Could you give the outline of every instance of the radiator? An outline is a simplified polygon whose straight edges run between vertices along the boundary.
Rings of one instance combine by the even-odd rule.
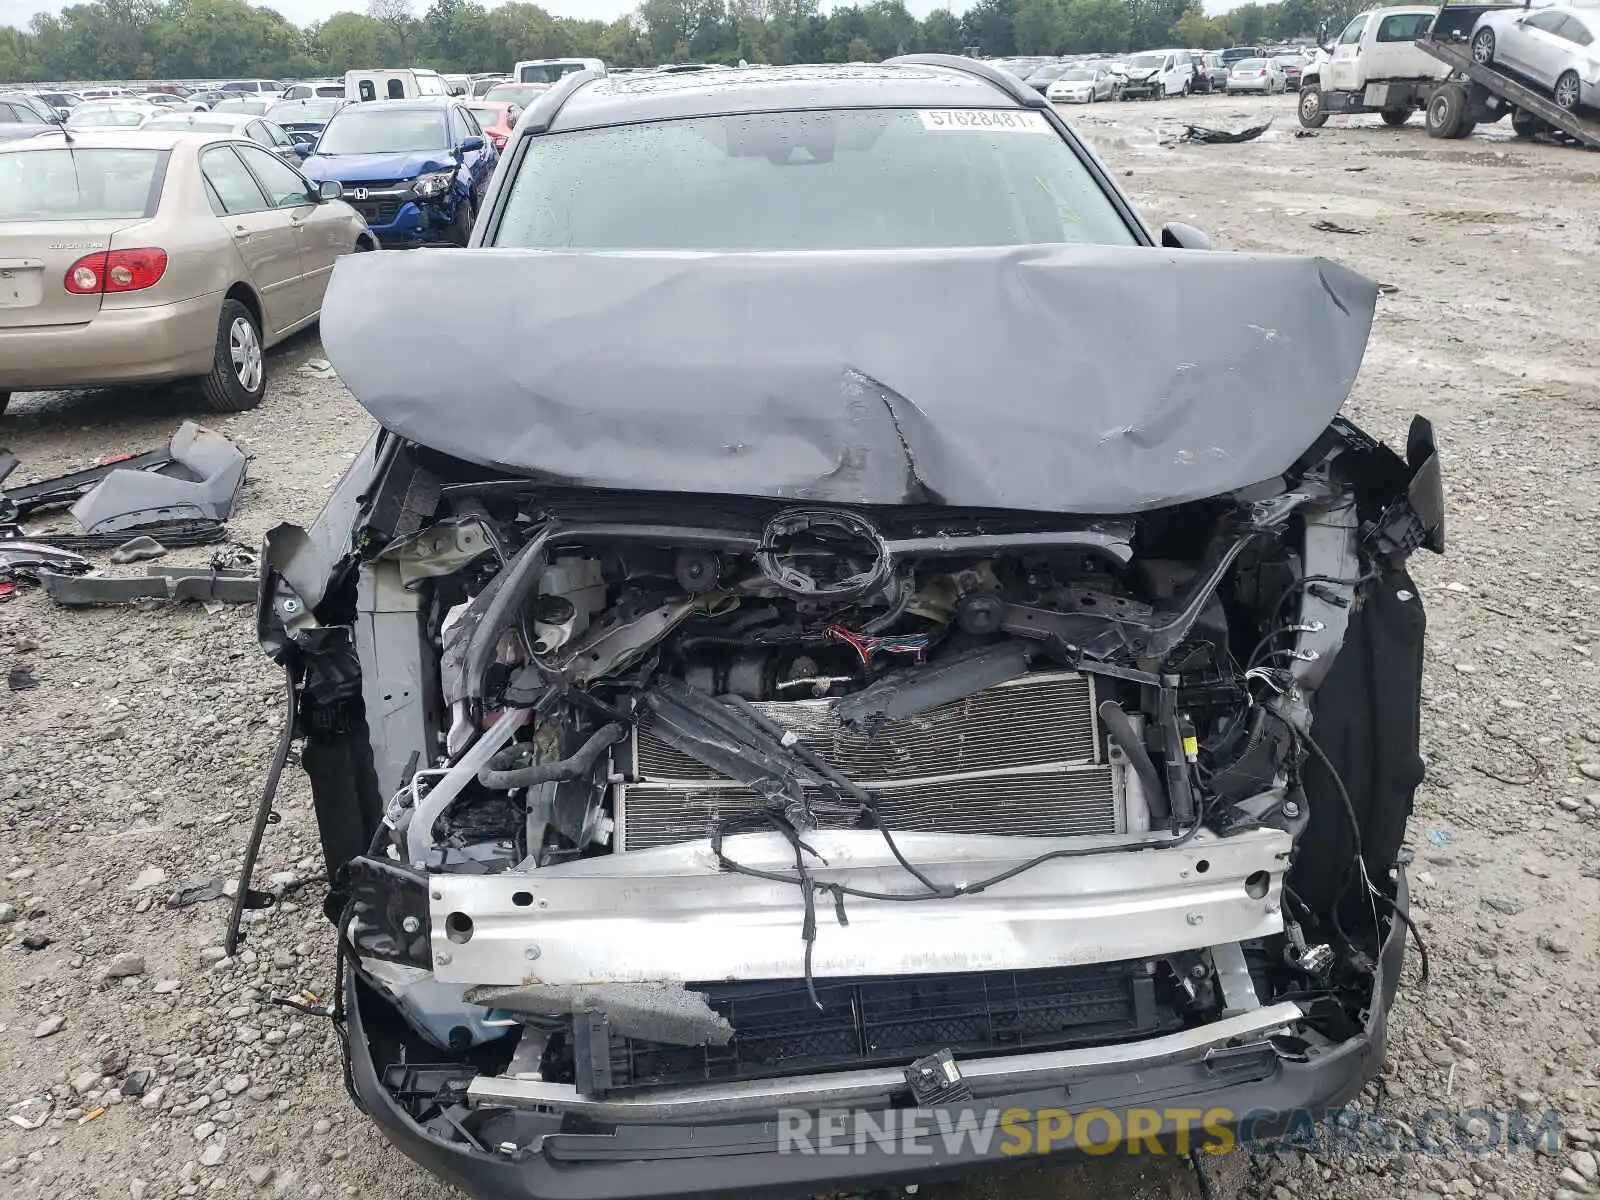
[[[801,743],[874,795],[885,824],[892,830],[1048,837],[1125,832],[1143,824],[1128,819],[1124,767],[1108,760],[1095,712],[1094,680],[1071,672],[1030,673],[970,697],[885,726],[871,738],[842,727],[828,699],[762,702],[755,706],[769,721],[794,732]],[[625,782],[615,785],[616,849],[626,851],[707,838],[717,823],[758,811],[764,802],[753,793],[644,731],[637,730],[617,758]],[[816,811],[822,827],[848,826],[853,819],[821,803]]]

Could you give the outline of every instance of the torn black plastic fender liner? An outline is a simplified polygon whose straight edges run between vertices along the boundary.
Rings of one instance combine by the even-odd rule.
[[[824,782],[811,772],[792,751],[744,715],[675,679],[662,679],[642,698],[646,724],[661,740],[728,777],[742,783],[775,806],[797,830],[812,829],[817,824],[810,810],[805,789],[824,786]]]
[[[354,948],[365,957],[431,969],[432,963],[429,942],[431,931],[426,873],[364,855],[350,860],[335,883],[347,898],[346,912],[350,919],[349,937]]]
[[[921,712],[966,698],[1026,673],[1031,657],[1031,649],[1015,641],[971,651],[934,663],[893,671],[861,690],[839,700],[835,709],[841,722],[850,729],[871,734],[886,723],[901,720]]]
[[[332,277],[322,316],[323,342],[343,381],[386,430],[481,467],[555,483],[646,491],[781,497],[816,504],[942,505],[1085,514],[1131,513],[1223,494],[1282,474],[1327,426],[1351,391],[1367,341],[1378,289],[1374,283],[1326,259],[1140,247],[1057,246],[885,252],[696,254],[547,252],[489,248],[459,256],[348,255]],[[437,403],[437,363],[474,361],[474,388],[461,405]],[[412,297],[444,291],[456,301],[418,324]],[[530,271],[545,283],[529,293]]]

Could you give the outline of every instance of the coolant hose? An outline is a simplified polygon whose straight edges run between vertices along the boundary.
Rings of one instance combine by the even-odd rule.
[[[1143,785],[1153,820],[1164,820],[1170,815],[1166,788],[1147,750],[1127,714],[1115,701],[1107,700],[1099,705],[1098,712],[1108,735],[1128,759]]]
[[[506,791],[531,787],[552,782],[574,780],[588,776],[599,757],[607,748],[623,738],[625,730],[621,724],[612,723],[602,727],[592,734],[576,752],[567,758],[520,767],[511,766],[526,749],[520,744],[506,747],[497,753],[479,772],[478,780],[486,788]]]

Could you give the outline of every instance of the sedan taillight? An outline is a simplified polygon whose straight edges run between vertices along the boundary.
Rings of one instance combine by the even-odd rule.
[[[168,261],[168,254],[160,248],[137,248],[93,253],[80,259],[69,268],[64,279],[64,286],[69,293],[81,295],[130,292],[150,288],[163,277]]]

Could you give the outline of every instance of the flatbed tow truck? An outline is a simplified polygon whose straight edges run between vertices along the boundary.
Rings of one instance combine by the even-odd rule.
[[[1600,118],[1561,108],[1547,95],[1495,66],[1479,63],[1473,58],[1469,43],[1475,23],[1483,13],[1506,7],[1502,5],[1443,5],[1424,35],[1415,42],[1417,48],[1451,68],[1453,73],[1429,94],[1424,105],[1428,135],[1441,138],[1465,138],[1477,124],[1496,121],[1509,114],[1517,136],[1531,138],[1543,135],[1562,135],[1572,143],[1600,150]]]

